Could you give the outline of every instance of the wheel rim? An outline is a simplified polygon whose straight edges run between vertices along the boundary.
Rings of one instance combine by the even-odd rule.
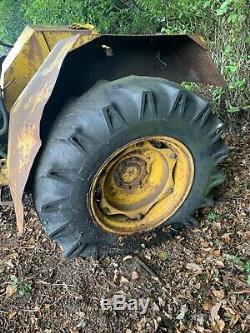
[[[136,140],[131,142],[114,153],[108,158],[98,171],[94,178],[91,186],[89,195],[90,199],[90,211],[97,225],[106,232],[118,235],[127,235],[150,230],[163,223],[175,213],[185,200],[192,186],[194,175],[194,164],[192,156],[190,152],[185,145],[176,139],[165,136],[152,136],[145,138]]]

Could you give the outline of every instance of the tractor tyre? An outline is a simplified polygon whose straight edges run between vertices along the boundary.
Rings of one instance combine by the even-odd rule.
[[[63,247],[65,256],[72,258],[78,256],[98,256],[129,253],[137,251],[143,246],[156,244],[166,237],[167,226],[172,226],[177,229],[197,225],[193,216],[198,208],[210,206],[212,201],[209,195],[211,189],[224,181],[224,175],[219,166],[227,156],[228,150],[221,138],[222,130],[222,123],[211,111],[211,107],[206,101],[178,85],[164,79],[138,76],[130,76],[110,82],[101,81],[84,94],[68,102],[60,112],[55,120],[39,155],[35,172],[33,192],[35,207],[49,237],[57,242]]]

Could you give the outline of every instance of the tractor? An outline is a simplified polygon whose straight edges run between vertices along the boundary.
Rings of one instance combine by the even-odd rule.
[[[1,63],[0,133],[0,186],[9,185],[16,215],[18,233],[22,235],[24,227],[23,195],[26,190],[32,194],[36,212],[49,238],[58,242],[67,258],[94,256],[101,256],[130,253],[160,242],[166,238],[169,230],[176,230],[197,225],[195,214],[198,209],[213,204],[211,190],[222,183],[225,178],[220,166],[229,152],[221,138],[223,126],[221,121],[212,111],[209,103],[183,86],[183,82],[195,82],[210,85],[222,86],[226,83],[213,62],[204,39],[198,35],[125,35],[101,34],[92,27],[70,26],[51,27],[27,26]]]

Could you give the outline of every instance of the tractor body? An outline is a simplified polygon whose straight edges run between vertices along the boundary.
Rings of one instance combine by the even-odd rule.
[[[216,68],[213,62],[203,38],[195,35],[103,35],[93,30],[78,30],[65,27],[35,27],[27,26],[5,59],[2,64],[1,77],[2,104],[9,116],[9,127],[8,134],[0,138],[1,147],[0,186],[9,184],[16,212],[18,229],[21,234],[23,230],[23,208],[22,197],[37,156],[50,131],[51,127],[59,109],[72,97],[80,96],[100,80],[115,80],[131,74],[165,78],[177,83],[192,82],[223,86],[224,80]]]

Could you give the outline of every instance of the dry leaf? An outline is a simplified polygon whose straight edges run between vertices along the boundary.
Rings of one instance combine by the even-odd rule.
[[[224,261],[219,260],[215,260],[214,262],[214,266],[217,268],[224,268],[225,266],[223,262]]]
[[[219,299],[223,299],[225,295],[223,290],[220,290],[212,289],[212,292],[215,297]]]
[[[218,312],[220,308],[222,303],[220,302],[217,303],[211,308],[210,313],[211,317],[211,321],[219,320],[220,318],[218,314]]]
[[[115,268],[114,273],[113,281],[116,283],[118,279],[119,275],[119,271],[116,269]]]
[[[212,304],[210,302],[206,301],[205,302],[202,307],[204,311],[210,311],[212,307]]]
[[[146,318],[144,317],[137,323],[137,327],[138,331],[141,331],[145,329],[146,322]]]
[[[15,316],[17,312],[13,311],[14,312],[10,312],[8,315],[8,320],[10,320]]]
[[[131,255],[128,255],[124,257],[123,260],[124,261],[125,261],[129,260],[133,258]]]
[[[231,318],[229,326],[231,328],[233,328],[239,320],[240,319],[240,315],[238,314],[237,314]]]
[[[134,281],[138,279],[139,277],[138,273],[135,271],[133,271],[131,277],[132,281]]]
[[[179,313],[176,318],[177,320],[181,320],[184,319],[185,315],[188,310],[186,304],[185,304],[181,306],[181,309]]]
[[[220,319],[216,320],[216,321],[212,323],[212,327],[214,331],[218,333],[223,332],[223,331],[225,327],[225,322],[221,319]]]
[[[200,326],[196,326],[195,328],[198,333],[203,333],[204,331],[204,327]]]
[[[182,323],[184,322],[180,322],[179,329],[181,332],[186,330],[186,326]]]
[[[188,263],[186,266],[186,267],[188,270],[192,270],[194,273],[198,274],[202,273],[202,268],[198,265],[194,263]]]
[[[232,315],[235,315],[236,313],[232,308],[226,305],[222,305],[222,308],[228,312]]]
[[[9,298],[16,293],[17,289],[17,287],[12,285],[8,285],[6,288],[5,293],[5,297],[6,299]]]
[[[120,284],[130,283],[129,282],[129,280],[123,276],[121,276],[120,280]]]

